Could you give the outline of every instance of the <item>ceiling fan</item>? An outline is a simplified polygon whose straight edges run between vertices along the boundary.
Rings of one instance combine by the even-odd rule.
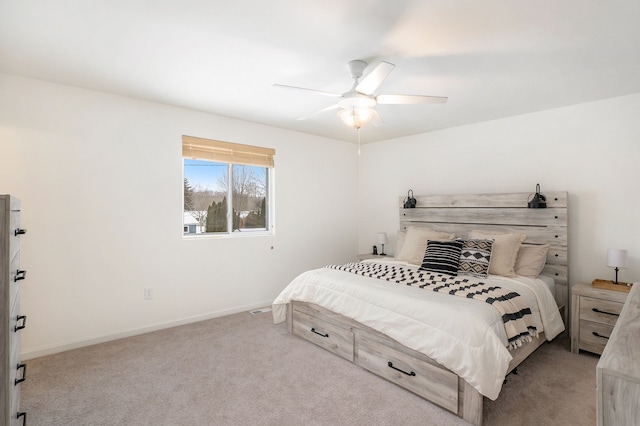
[[[373,94],[396,66],[386,61],[381,62],[362,79],[363,74],[368,64],[361,60],[353,60],[347,63],[347,67],[354,81],[352,88],[347,92],[342,94],[300,87],[278,84],[274,84],[275,87],[307,91],[326,96],[339,98],[337,103],[306,116],[297,119],[304,120],[324,112],[339,109],[338,116],[348,125],[358,129],[373,120],[375,124],[380,124],[381,120],[375,108],[376,104],[422,104],[445,103],[448,97],[417,95],[386,95],[382,94],[375,96]]]

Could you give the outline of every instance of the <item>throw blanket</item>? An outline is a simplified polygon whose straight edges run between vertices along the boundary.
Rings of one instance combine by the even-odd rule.
[[[444,293],[479,300],[489,304],[497,310],[503,320],[510,348],[516,348],[532,340],[532,336],[537,337],[538,331],[531,321],[532,317],[530,308],[526,306],[523,299],[517,292],[509,291],[497,286],[491,286],[479,280],[467,276],[461,277],[439,274],[424,270],[404,268],[400,266],[365,262],[340,265],[329,265],[325,267],[353,273],[359,275],[375,278]]]

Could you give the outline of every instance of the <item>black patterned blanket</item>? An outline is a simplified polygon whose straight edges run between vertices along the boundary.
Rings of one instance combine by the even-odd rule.
[[[435,291],[482,301],[489,304],[498,311],[503,321],[510,348],[516,348],[538,336],[538,331],[532,323],[532,312],[521,295],[516,292],[497,286],[487,284],[475,278],[467,276],[461,277],[439,274],[424,270],[405,268],[395,265],[367,262],[361,262],[342,265],[329,265],[325,268],[336,269],[360,275]]]

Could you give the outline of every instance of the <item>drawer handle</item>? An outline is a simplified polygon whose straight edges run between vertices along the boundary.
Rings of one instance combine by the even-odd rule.
[[[27,413],[25,412],[18,412],[16,416],[17,421],[18,419],[19,421],[22,416],[22,426],[26,426],[27,422]]]
[[[326,338],[330,337],[329,336],[328,332],[327,334],[325,334],[321,333],[317,331],[316,330],[315,328],[311,328],[311,332],[312,332]]]
[[[16,319],[16,325],[14,328],[14,332],[16,332],[25,328],[26,326],[26,315],[18,315]],[[22,320],[22,324],[20,325],[17,324],[21,322]]]
[[[18,228],[16,230],[15,228],[14,236],[22,235],[26,234],[27,230],[26,229]]]
[[[17,367],[16,376],[18,375],[18,371],[21,370],[22,370],[22,377],[18,379],[17,377],[15,380],[15,385],[17,385],[20,383],[25,381],[26,379],[26,364],[24,363],[20,364],[17,364]]]
[[[600,310],[596,308],[592,308],[592,312],[593,311],[597,313],[600,313],[615,316],[619,316],[620,314],[613,313]]]
[[[20,280],[24,280],[26,277],[27,270],[17,270],[14,278],[14,282],[16,282]]]
[[[412,371],[411,372],[407,372],[395,367],[391,361],[389,361],[388,364],[389,367],[402,373],[409,376],[416,376],[416,373]]]
[[[592,332],[593,335],[597,337],[606,338],[604,339],[608,339],[611,338],[603,335],[600,335],[600,334],[594,331],[595,332]]]

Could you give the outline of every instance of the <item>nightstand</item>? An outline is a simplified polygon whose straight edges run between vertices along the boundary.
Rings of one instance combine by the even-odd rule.
[[[598,354],[602,353],[616,323],[628,294],[624,292],[599,288],[584,284],[576,284],[572,288],[571,337],[571,349],[572,353],[578,353],[580,349]]]
[[[380,259],[385,258],[387,257],[386,253],[385,255],[377,255],[369,253],[364,253],[366,254],[359,254],[357,257],[358,261],[370,259]]]

